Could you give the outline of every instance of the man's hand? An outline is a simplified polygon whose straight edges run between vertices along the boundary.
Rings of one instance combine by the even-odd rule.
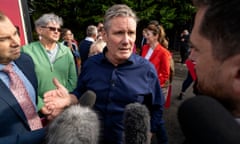
[[[64,108],[70,105],[71,103],[71,96],[69,94],[68,90],[60,83],[59,82],[55,77],[53,80],[53,82],[56,87],[56,89],[52,90],[49,91],[44,94],[44,101],[45,105],[44,106],[41,110],[43,114],[45,114],[49,120],[53,119],[55,117],[64,110]]]

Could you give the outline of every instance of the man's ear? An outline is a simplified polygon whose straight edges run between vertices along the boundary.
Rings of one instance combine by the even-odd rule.
[[[240,54],[239,54],[235,56],[232,57],[234,58],[231,58],[232,64],[231,72],[233,77],[233,81],[232,86],[234,92],[240,95]]]

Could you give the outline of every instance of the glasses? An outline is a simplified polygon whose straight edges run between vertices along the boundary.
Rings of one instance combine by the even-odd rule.
[[[60,32],[61,32],[61,28],[52,27],[48,26],[49,27],[45,26],[41,26],[42,28],[46,28],[50,30],[50,31],[57,32],[55,31]]]

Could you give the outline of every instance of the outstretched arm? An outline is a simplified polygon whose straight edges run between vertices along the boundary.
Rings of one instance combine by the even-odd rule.
[[[56,89],[49,91],[44,94],[44,102],[45,104],[41,111],[42,111],[42,113],[46,115],[48,120],[51,120],[64,110],[64,108],[68,107],[69,105],[78,103],[78,101],[75,95],[69,94],[68,90],[55,78],[54,77],[53,82],[56,87]]]

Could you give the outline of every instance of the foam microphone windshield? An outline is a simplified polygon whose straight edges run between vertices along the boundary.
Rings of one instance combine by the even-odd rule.
[[[146,106],[138,103],[131,103],[126,106],[124,113],[124,128],[125,126],[124,134],[124,138],[125,144],[146,144],[150,143],[149,132],[150,134],[150,115],[148,110]]]
[[[186,144],[240,144],[240,127],[239,125],[229,111],[223,107],[223,105],[216,100],[210,97],[206,96],[197,96],[187,100],[183,102],[179,108],[178,113],[178,119],[181,127],[186,139]]]
[[[90,108],[86,107],[83,107],[78,104],[76,105],[72,105],[64,110],[61,114],[54,119],[47,127],[47,129],[46,144],[97,144],[99,139],[99,132],[100,126],[97,114]]]
[[[92,90],[87,90],[86,92],[82,94],[83,95],[79,98],[79,102],[81,106],[92,107],[93,107],[94,103],[95,105],[96,100],[96,96],[95,92],[91,91]]]

